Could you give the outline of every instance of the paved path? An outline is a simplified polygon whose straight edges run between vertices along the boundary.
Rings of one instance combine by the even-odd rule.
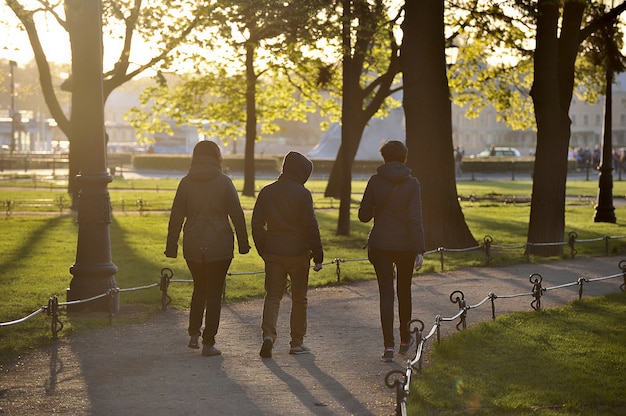
[[[312,355],[294,356],[288,354],[288,323],[289,298],[283,299],[278,338],[272,359],[259,358],[261,299],[225,304],[217,345],[223,352],[223,356],[207,358],[186,347],[187,313],[168,309],[141,325],[115,326],[73,335],[22,359],[0,373],[0,415],[45,415],[58,413],[76,415],[387,415],[394,414],[394,391],[384,385],[384,377],[391,369],[403,369],[404,363],[398,356],[392,364],[381,363],[382,339],[379,320],[377,287],[374,281],[313,290],[309,292],[309,327],[306,342],[313,350]],[[544,288],[577,281],[579,277],[596,278],[615,275],[619,277],[584,284],[584,297],[618,292],[623,280],[618,264],[623,257],[603,257],[560,261],[539,265],[527,264],[498,268],[473,268],[450,272],[419,275],[413,279],[414,318],[422,319],[430,330],[438,314],[449,318],[458,312],[458,305],[450,302],[450,294],[457,289],[463,291],[468,305],[476,305],[492,292],[500,296],[531,292],[529,276],[534,273],[542,274]],[[542,298],[542,307],[562,305],[578,297],[578,286],[546,291]],[[496,315],[514,311],[530,311],[531,296],[496,299]],[[468,325],[491,318],[491,304],[487,303],[468,312]],[[456,322],[444,322],[441,329],[444,335],[455,331]]]

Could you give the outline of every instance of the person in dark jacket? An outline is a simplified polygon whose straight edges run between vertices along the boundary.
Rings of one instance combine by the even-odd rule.
[[[250,248],[244,215],[237,192],[230,178],[223,173],[221,167],[221,152],[216,143],[209,141],[199,141],[194,148],[191,165],[188,173],[179,183],[172,206],[169,222],[165,256],[173,258],[177,258],[179,237],[182,227],[183,233],[183,255],[193,278],[193,291],[190,310],[188,332],[190,339],[188,346],[195,349],[199,349],[199,339],[204,314],[205,326],[202,332],[202,356],[212,356],[222,354],[215,346],[215,337],[218,331],[221,311],[221,298],[224,288],[226,275],[233,258],[234,238],[229,217],[236,230],[239,254],[247,254]]]
[[[266,186],[259,192],[252,216],[252,235],[258,252],[265,262],[265,292],[261,328],[263,341],[260,354],[264,358],[271,358],[273,346],[277,336],[276,328],[280,304],[288,283],[287,276],[291,279],[291,291],[292,305],[290,319],[290,354],[303,354],[311,352],[303,343],[307,327],[307,296],[310,262],[313,257],[315,271],[321,270],[323,261],[323,250],[317,221],[314,211],[311,193],[303,186],[312,173],[313,163],[302,154],[290,151],[283,160],[282,173],[276,181]]]
[[[375,219],[368,238],[368,258],[374,267],[377,276],[380,298],[380,313],[384,346],[383,361],[390,362],[394,359],[395,344],[393,327],[394,319],[394,278],[397,278],[397,290],[400,331],[400,341],[399,354],[406,354],[414,341],[408,326],[412,311],[411,281],[414,268],[417,272],[422,266],[425,247],[422,219],[422,210],[420,184],[405,164],[408,153],[406,146],[402,142],[393,140],[383,144],[380,151],[385,163],[377,168],[377,173],[369,179],[358,212],[359,221],[365,222]]]

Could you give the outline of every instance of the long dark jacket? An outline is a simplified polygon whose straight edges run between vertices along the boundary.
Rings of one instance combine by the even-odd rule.
[[[398,251],[403,250],[412,250],[418,253],[425,253],[425,247],[422,217],[421,191],[419,182],[411,175],[411,171],[405,164],[398,162],[389,162],[378,167],[377,173],[370,178],[365,190],[358,213],[359,220],[363,222],[369,222],[373,217],[374,223],[368,238],[368,245],[375,248]]]
[[[165,254],[169,257],[176,257],[180,232],[183,227],[183,255],[186,260],[197,262],[209,262],[233,258],[234,238],[229,218],[234,226],[240,252],[246,252],[250,249],[244,215],[237,193],[231,179],[222,172],[217,159],[207,156],[194,156],[191,168],[186,176],[179,183],[173,203],[169,223],[166,249]]]
[[[259,192],[252,216],[252,235],[259,255],[269,254],[284,255],[299,255],[305,253],[311,253],[315,263],[323,263],[323,250],[317,221],[314,211],[312,197],[310,191],[304,187],[304,183],[308,180],[313,168],[311,161],[301,154],[296,152],[290,152],[285,156],[281,174],[276,181],[266,186]]]

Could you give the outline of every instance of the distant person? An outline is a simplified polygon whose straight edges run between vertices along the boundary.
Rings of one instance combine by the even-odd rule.
[[[288,275],[291,280],[290,288],[292,304],[290,318],[290,354],[305,354],[311,351],[304,343],[307,327],[307,297],[310,262],[313,258],[315,272],[321,270],[324,256],[317,219],[315,215],[311,193],[303,186],[312,173],[313,165],[303,154],[291,151],[284,157],[281,174],[276,181],[266,186],[259,192],[252,216],[252,236],[258,252],[265,262],[265,293],[261,324],[262,342],[260,357],[271,358],[273,346],[277,337],[277,322],[281,300],[288,286]]]
[[[455,167],[455,171],[456,175],[458,175],[462,174],[462,164],[465,152],[463,148],[459,146],[457,146],[454,151]]]
[[[596,145],[592,154],[592,158],[593,168],[596,169],[600,165],[601,157],[601,153],[600,146],[598,145]]]
[[[368,258],[376,271],[380,297],[380,316],[383,334],[384,352],[381,358],[384,362],[393,362],[395,347],[394,331],[394,279],[398,280],[396,286],[400,331],[400,344],[398,353],[403,355],[407,353],[415,341],[408,326],[411,319],[412,309],[411,283],[413,272],[421,270],[425,245],[422,218],[421,190],[418,180],[411,175],[411,171],[405,164],[408,153],[406,146],[400,141],[391,140],[383,144],[380,151],[385,163],[377,168],[377,173],[369,178],[358,212],[360,222],[368,222],[373,219],[374,223],[368,238]]]
[[[193,290],[189,318],[188,333],[190,337],[188,347],[199,350],[199,339],[202,334],[202,356],[214,356],[222,353],[215,346],[215,339],[219,326],[221,310],[221,299],[224,289],[226,275],[233,258],[234,238],[229,218],[234,226],[240,255],[248,253],[250,248],[244,215],[237,192],[230,178],[222,173],[221,165],[222,159],[219,147],[212,141],[200,141],[194,147],[190,169],[188,173],[179,183],[172,206],[169,222],[165,256],[173,258],[177,258],[179,235],[183,228],[183,255],[193,278]],[[204,329],[201,333],[204,314]]]

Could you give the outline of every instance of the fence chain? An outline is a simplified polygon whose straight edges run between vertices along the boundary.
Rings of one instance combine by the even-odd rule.
[[[570,252],[571,258],[574,258],[577,253],[577,249],[576,251],[575,246],[576,239],[578,236],[576,232],[573,231],[569,233],[568,244],[570,248]]]
[[[542,293],[547,290],[567,287],[576,284],[580,285],[579,296],[582,296],[582,282],[593,282],[621,276],[625,280],[620,286],[621,291],[626,291],[626,260],[622,260],[618,263],[622,273],[595,279],[589,279],[584,277],[578,278],[576,282],[561,285],[547,288],[542,287],[542,275],[535,273],[530,275],[529,280],[533,285],[531,293],[498,296],[492,292],[482,301],[476,305],[470,306],[466,304],[463,292],[459,290],[453,291],[450,295],[451,302],[459,304],[460,313],[452,317],[443,317],[437,314],[434,323],[428,335],[424,337],[422,333],[424,326],[422,320],[416,319],[409,322],[409,329],[413,328],[416,339],[416,347],[415,356],[407,360],[405,373],[395,370],[390,371],[385,378],[385,383],[387,387],[396,389],[396,415],[406,415],[406,401],[410,393],[411,378],[413,373],[421,370],[421,363],[426,341],[436,333],[438,343],[441,343],[441,321],[454,321],[458,317],[462,320],[456,325],[457,330],[465,329],[467,310],[478,307],[490,299],[492,307],[492,319],[495,319],[495,298],[511,298],[530,295],[535,297],[530,306],[535,310],[540,310]],[[398,377],[399,373],[403,375]]]
[[[171,297],[168,295],[168,291],[169,285],[174,273],[170,268],[162,268],[160,278],[160,289],[162,293],[161,296],[161,306],[162,310],[166,310],[167,307],[172,301]]]
[[[493,239],[490,235],[486,235],[483,239],[483,245],[485,253],[485,257],[486,265],[489,266],[492,259],[492,257],[490,253],[491,246]]]
[[[58,333],[63,330],[64,324],[58,319],[59,315],[59,305],[57,296],[54,296],[49,299],[46,311],[47,311],[47,315],[52,317],[51,322],[52,339],[57,341],[58,337]]]
[[[452,292],[450,296],[450,302],[459,304],[459,310],[461,311],[459,323],[456,325],[456,329],[459,331],[462,329],[466,329],[466,321],[467,309],[463,291],[457,290]],[[457,295],[456,297],[453,295]]]

